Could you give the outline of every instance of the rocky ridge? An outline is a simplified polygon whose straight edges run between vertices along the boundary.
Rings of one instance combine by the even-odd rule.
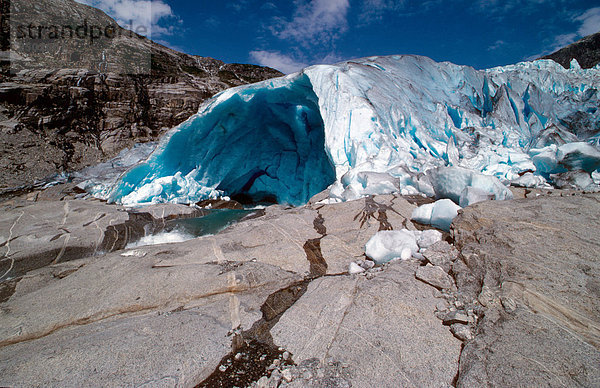
[[[30,188],[34,183],[58,172],[77,170],[110,158],[121,150],[138,142],[154,140],[195,113],[202,101],[227,88],[283,75],[275,70],[259,66],[239,64],[227,64],[219,60],[180,53],[118,27],[115,21],[99,10],[70,0],[49,1],[42,0],[33,4],[16,0],[11,3],[30,8],[18,10],[41,26],[64,24],[78,25],[84,22],[97,26],[110,26],[121,34],[107,43],[99,40],[92,45],[88,41],[66,40],[58,48],[51,42],[29,44],[7,39],[10,33],[10,12],[2,12],[3,39],[2,44],[3,53],[13,57],[12,69],[4,59],[0,81],[0,193]],[[145,59],[147,68],[136,72],[129,68]],[[77,68],[68,68],[70,55],[77,54]],[[10,2],[3,2],[1,6],[9,10]]]
[[[170,217],[190,216],[199,210],[179,204],[138,209],[147,216],[135,218],[118,206],[61,195],[62,201],[39,202],[44,195],[4,202],[5,218],[1,228],[3,262],[28,263],[56,245],[67,253],[73,245],[91,248],[43,262],[2,282],[3,298],[0,309],[0,385],[18,386],[125,385],[298,387],[403,386],[497,386],[502,385],[593,386],[600,377],[598,286],[600,249],[594,237],[600,211],[600,196],[562,191],[538,192],[515,188],[516,201],[488,201],[464,208],[452,226],[452,233],[423,253],[423,257],[376,266],[364,254],[364,245],[378,230],[425,229],[409,219],[422,197],[378,196],[337,204],[321,204],[319,195],[303,208],[288,208],[276,205],[217,234],[175,244],[122,248],[140,235],[131,232]],[[79,228],[91,228],[83,237],[63,237]],[[98,252],[98,240],[120,241]]]
[[[600,61],[600,32],[587,36],[576,42],[542,58],[543,59],[551,59],[565,67],[569,69],[572,59],[576,59],[582,68],[586,69],[596,66]]]

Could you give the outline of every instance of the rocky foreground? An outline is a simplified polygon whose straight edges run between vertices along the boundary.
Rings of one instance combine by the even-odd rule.
[[[271,206],[220,233],[180,243],[125,249],[126,244],[163,227],[171,218],[199,216],[201,210],[176,204],[132,210],[94,200],[76,199],[55,189],[54,193],[0,203],[0,275],[7,272],[12,279],[0,283],[0,386],[164,386],[353,387],[597,386],[600,382],[600,194],[556,192],[509,201],[489,201],[465,208],[452,225],[452,233],[428,249],[421,260],[413,259],[376,266],[364,256],[364,244],[379,230],[424,228],[410,221],[411,212],[424,198],[388,195],[329,205],[318,204],[319,197],[299,209]]]

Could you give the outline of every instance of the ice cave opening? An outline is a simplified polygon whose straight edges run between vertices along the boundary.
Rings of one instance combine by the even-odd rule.
[[[306,203],[311,196],[325,189],[335,181],[335,170],[324,144],[324,124],[319,110],[318,99],[307,76],[301,75],[290,81],[283,82],[276,80],[270,83],[261,83],[255,87],[236,89],[222,93],[197,114],[169,133],[148,160],[132,169],[123,176],[111,195],[111,201],[124,203],[173,202],[191,202],[220,194],[256,202],[272,199],[280,203],[299,205]]]

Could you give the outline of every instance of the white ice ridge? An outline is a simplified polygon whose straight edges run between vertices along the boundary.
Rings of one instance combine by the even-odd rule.
[[[448,187],[446,191],[464,195],[466,203],[486,197],[506,198],[497,184],[516,184],[548,187],[556,181],[597,185],[595,179],[571,179],[565,173],[576,169],[594,177],[600,165],[600,113],[599,108],[600,66],[584,70],[574,63],[569,70],[550,60],[543,60],[478,71],[470,67],[437,62],[421,56],[390,56],[365,58],[333,65],[318,65],[289,76],[227,90],[204,104],[197,115],[172,130],[146,162],[129,171],[111,191],[110,200],[124,203],[161,202],[187,202],[219,195],[247,195],[254,198],[267,196],[295,205],[304,203],[313,195],[329,186],[331,201],[352,200],[365,195],[398,192],[405,194],[423,193],[432,196],[439,192],[439,167],[451,166],[472,171],[471,182],[460,189]],[[497,178],[493,181],[479,178],[481,174]]]

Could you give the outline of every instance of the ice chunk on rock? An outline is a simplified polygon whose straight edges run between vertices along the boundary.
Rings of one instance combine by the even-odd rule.
[[[569,171],[569,172],[558,174],[553,174],[550,176],[554,183],[556,187],[563,189],[593,190],[595,189],[594,182],[590,174],[584,171]]]
[[[446,198],[451,200],[464,206],[486,199],[504,200],[513,198],[512,192],[495,177],[486,175],[480,174],[471,170],[459,167],[441,167],[427,171],[437,198]]]
[[[459,205],[462,207],[465,207],[476,203],[494,199],[494,195],[488,192],[476,187],[468,186],[461,192]]]
[[[399,179],[394,177],[387,173],[382,173],[367,171],[358,172],[350,171],[343,176],[338,184],[334,185],[330,191],[330,196],[346,201],[353,200],[370,195],[378,195],[394,193],[400,191],[400,186]]]
[[[419,249],[414,233],[407,230],[402,230],[398,231],[380,231],[373,236],[365,245],[365,254],[377,264],[382,264],[390,261],[393,259],[400,258],[404,260],[410,259],[412,255],[417,253]]]
[[[449,199],[443,199],[435,202],[436,203],[422,205],[413,211],[411,218],[411,220],[427,225],[431,225],[445,231],[449,231],[451,223],[457,215],[459,210],[462,208]]]
[[[537,171],[548,174],[551,173],[565,172],[566,170],[558,165],[557,152],[557,146],[553,144],[543,148],[537,149],[531,149],[529,153],[535,166],[536,166]]]
[[[578,170],[582,170],[590,173],[600,168],[600,151],[591,145],[584,142],[567,143],[559,147],[557,153],[557,158],[560,164],[570,171]]]
[[[348,272],[351,274],[356,274],[360,273],[365,272],[365,269],[360,266],[356,263],[355,262],[351,262],[349,265]]]
[[[527,188],[542,187],[546,184],[546,180],[542,177],[538,175],[534,175],[533,173],[526,173],[517,179],[516,179],[511,182],[514,186]]]
[[[559,147],[552,145],[539,149],[534,149],[530,150],[530,154],[535,165],[538,171],[549,174],[562,173],[569,171],[573,171],[582,170],[590,173],[600,168],[600,151],[590,144],[583,142],[574,142],[565,144]]]
[[[418,247],[422,249],[428,248],[434,244],[442,240],[442,233],[436,230],[427,230],[423,231],[418,235],[417,240]]]

